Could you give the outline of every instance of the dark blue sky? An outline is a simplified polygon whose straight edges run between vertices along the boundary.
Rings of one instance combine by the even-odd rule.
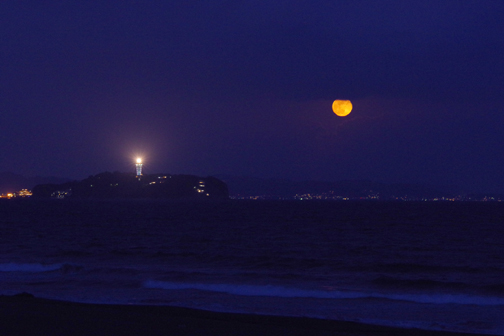
[[[318,180],[365,179],[382,182],[402,182],[460,186],[465,189],[504,192],[504,1],[357,1],[186,1],[1,1],[0,7],[0,171],[13,171],[27,176],[50,175],[79,179],[104,171],[134,171],[134,156],[143,155],[146,172],[185,173],[203,175],[224,174]],[[349,116],[341,119],[331,112],[333,99],[351,99],[355,108]]]

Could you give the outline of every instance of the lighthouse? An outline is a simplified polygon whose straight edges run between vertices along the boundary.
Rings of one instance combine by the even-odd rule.
[[[136,161],[136,176],[139,177],[142,175],[142,160],[141,158],[137,158]]]

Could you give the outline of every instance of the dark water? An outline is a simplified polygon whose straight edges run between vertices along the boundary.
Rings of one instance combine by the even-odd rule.
[[[0,294],[12,294],[24,291],[43,297],[86,302],[176,305],[213,310],[342,319],[389,325],[504,335],[504,203],[368,202],[246,201],[233,200],[225,202],[205,203],[142,200],[132,201],[66,201],[6,200],[0,203]]]

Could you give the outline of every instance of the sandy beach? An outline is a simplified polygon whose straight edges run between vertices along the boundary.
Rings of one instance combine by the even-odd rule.
[[[29,294],[20,294],[12,296],[0,296],[0,335],[95,335],[205,335],[209,336],[216,335],[338,335],[382,335],[437,336],[473,335],[475,334],[452,333],[383,327],[351,322],[325,320],[321,319],[222,313],[168,306],[84,304],[35,298]]]

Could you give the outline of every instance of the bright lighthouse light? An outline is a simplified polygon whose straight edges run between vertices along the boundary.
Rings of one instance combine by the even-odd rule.
[[[141,158],[137,158],[136,161],[136,174],[137,176],[141,176],[142,174],[142,160]]]

